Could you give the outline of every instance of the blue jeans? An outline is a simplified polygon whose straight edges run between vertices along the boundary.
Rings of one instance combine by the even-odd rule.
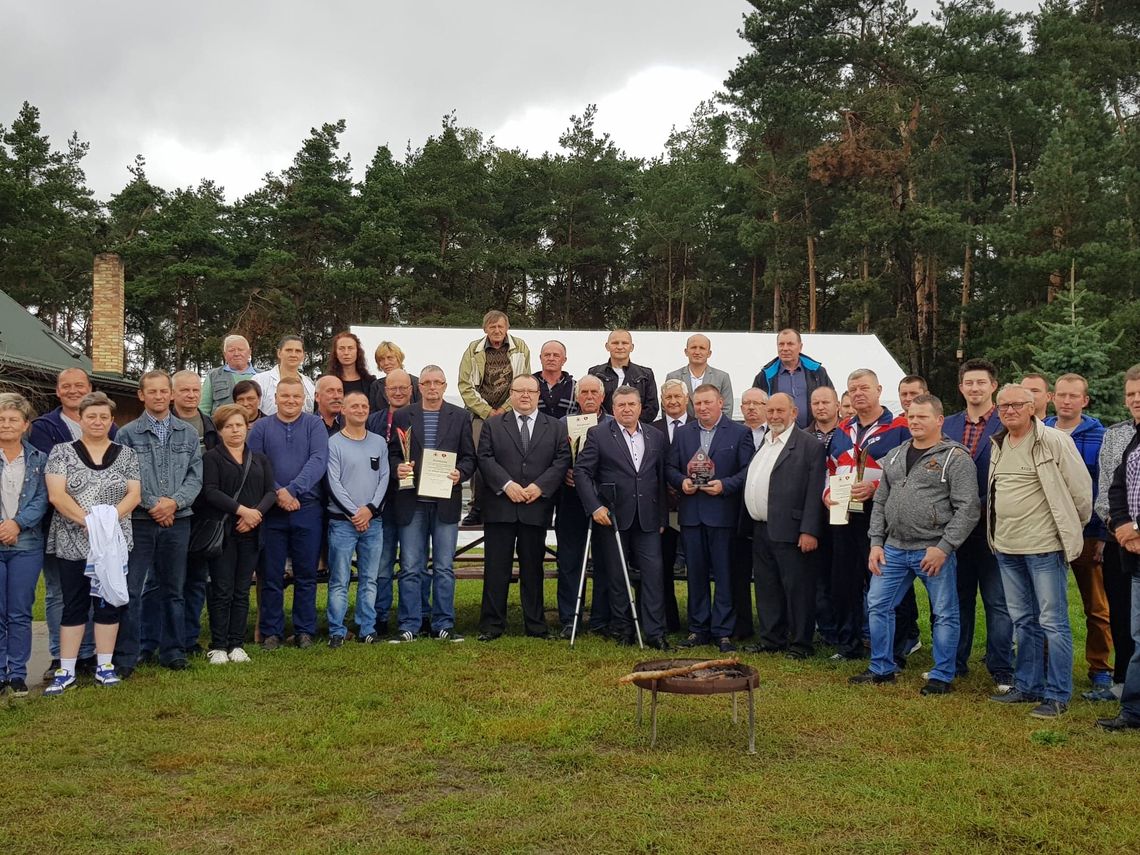
[[[1016,642],[1015,673],[1015,687],[1024,694],[1067,704],[1072,696],[1073,666],[1073,645],[1068,613],[1067,591],[1069,566],[1064,553],[1058,552],[1021,555],[996,553],[1001,572],[1008,610],[1013,621]],[[1047,670],[1044,660],[1044,644],[1047,639],[1049,648]]]
[[[136,666],[141,649],[153,650],[152,633],[156,640],[162,664],[168,664],[186,657],[184,646],[185,603],[183,597],[190,532],[190,521],[188,517],[175,520],[171,527],[163,527],[149,518],[143,519],[136,516],[132,520],[134,544],[129,556],[127,581],[130,598],[127,608],[126,620],[121,622],[116,642],[115,661],[118,666],[132,668]],[[144,627],[144,615],[149,615],[153,622]]]
[[[189,651],[199,644],[201,632],[201,617],[206,603],[209,572],[209,563],[207,559],[191,556],[188,561],[184,590],[185,612],[185,649]]]
[[[374,609],[377,623],[387,627],[393,601],[393,586],[399,541],[399,529],[391,512],[382,515],[383,542],[377,575],[376,592]]]
[[[267,514],[264,523],[264,541],[259,572],[261,582],[260,605],[261,609],[260,630],[262,638],[275,637],[283,639],[285,631],[284,598],[284,573],[287,560],[291,560],[293,577],[293,606],[292,613],[294,634],[316,635],[316,605],[317,573],[324,523],[323,509],[317,503],[303,504],[297,511],[287,512],[275,507]]]
[[[36,588],[44,555],[42,549],[15,551],[17,550],[0,550],[0,680],[27,679],[26,667],[31,651],[32,632],[31,620]]]
[[[351,562],[354,551],[357,559],[357,592],[355,608],[355,620],[361,637],[375,632],[376,614],[374,605],[376,600],[376,582],[383,540],[383,522],[379,519],[372,519],[366,531],[360,533],[350,521],[342,519],[330,519],[328,531],[328,555],[329,571],[327,616],[330,638],[347,636],[347,630],[344,623],[348,605],[348,591],[351,578]]]
[[[949,555],[937,575],[930,576],[920,567],[926,549],[904,550],[888,545],[884,547],[886,558],[881,575],[871,575],[867,598],[869,611],[871,648],[871,671],[882,676],[896,672],[896,658],[894,649],[896,609],[917,577],[925,584],[934,614],[932,632],[934,665],[929,678],[951,683],[955,675],[955,659],[960,629],[957,595],[955,554]]]
[[[401,562],[398,615],[400,631],[418,632],[423,618],[423,601],[427,588],[431,591],[431,625],[434,633],[455,628],[454,595],[455,582],[453,564],[458,535],[458,523],[444,522],[438,519],[438,505],[434,502],[417,502],[412,520],[399,531]],[[433,568],[430,577],[427,571],[429,542]]]
[[[1140,559],[1133,553],[1120,549],[1121,568],[1124,573],[1131,574],[1131,634],[1135,643],[1132,655],[1129,661],[1122,693],[1121,715],[1129,719],[1140,721]]]
[[[60,628],[63,610],[63,595],[56,555],[48,554],[43,557],[43,571],[45,587],[45,615],[49,639],[49,652],[52,659],[57,661],[60,657]],[[89,619],[87,623],[78,658],[85,659],[95,656],[93,622]]]

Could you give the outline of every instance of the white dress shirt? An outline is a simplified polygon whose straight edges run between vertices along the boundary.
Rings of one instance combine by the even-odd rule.
[[[675,430],[687,423],[688,417],[687,411],[680,414],[681,415],[675,417],[665,416],[669,442],[671,443],[673,439]]]
[[[645,453],[645,443],[643,431],[639,425],[631,435],[624,427],[619,426],[620,432],[624,439],[631,456],[635,470],[639,471],[641,463]]]
[[[745,503],[749,514],[753,520],[767,522],[770,481],[772,470],[784,446],[788,431],[786,430],[778,435],[770,432],[751,461],[745,483]]]

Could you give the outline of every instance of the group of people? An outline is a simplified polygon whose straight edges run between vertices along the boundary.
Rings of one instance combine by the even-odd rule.
[[[899,384],[900,414],[888,411],[874,371],[853,370],[841,395],[793,328],[779,332],[776,353],[740,398],[742,422],[733,421],[732,378],[710,364],[711,340],[696,333],[685,342],[686,362],[658,385],[652,368],[635,364],[629,330],[610,332],[606,360],[576,380],[566,370],[566,347],[553,339],[540,345],[538,370],[503,312],[489,311],[454,375],[463,408],[444,401],[448,374],[436,364],[409,375],[399,346],[381,342],[371,373],[359,339],[349,331],[334,336],[326,372],[314,382],[303,373],[305,346],[296,335],[281,339],[273,368],[255,372],[248,342],[236,334],[225,339],[223,365],[207,373],[148,371],[138,382],[143,415],[116,430],[113,403],[77,368],[58,375],[59,408],[37,418],[20,395],[0,395],[0,567],[5,595],[0,616],[1,681],[14,695],[26,694],[32,599],[43,568],[52,668],[46,695],[62,694],[86,670],[102,685],[115,685],[148,660],[179,671],[198,648],[203,607],[209,612],[209,663],[245,662],[251,583],[257,581],[257,637],[266,651],[286,642],[285,585],[293,584],[292,643],[309,648],[318,634],[317,581],[321,563],[328,565],[327,644],[465,640],[455,624],[453,561],[461,525],[481,525],[486,539],[478,640],[490,643],[506,631],[509,587],[516,564],[525,633],[541,638],[570,637],[576,626],[624,643],[670,650],[669,634],[682,631],[673,572],[685,568],[688,627],[676,646],[733,652],[741,639],[755,637],[747,650],[802,659],[814,654],[817,637],[835,648],[834,660],[871,658],[852,684],[891,684],[920,644],[915,579],[929,591],[933,668],[924,676],[923,695],[945,694],[968,669],[979,592],[985,613],[987,666],[999,704],[1027,703],[1036,718],[1060,716],[1073,695],[1073,648],[1066,593],[1071,566],[1085,607],[1090,700],[1122,700],[1121,713],[1099,723],[1113,729],[1140,727],[1139,586],[1131,586],[1140,549],[1140,365],[1126,372],[1125,396],[1132,419],[1107,429],[1088,415],[1088,382],[1073,373],[1050,380],[1036,373],[999,389],[993,364],[969,359],[958,371],[965,410],[949,417],[921,377],[909,375]],[[542,587],[547,531],[557,532],[557,628],[547,625]],[[579,592],[587,557],[592,558],[593,588],[587,623]],[[472,503],[462,518],[462,484],[471,481]],[[351,634],[348,615],[353,567],[357,583]]]

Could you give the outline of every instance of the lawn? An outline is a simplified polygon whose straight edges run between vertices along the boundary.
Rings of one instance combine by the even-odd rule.
[[[147,667],[113,691],[84,685],[55,700],[0,701],[0,738],[5,797],[0,802],[0,824],[8,851],[148,852],[283,851],[449,852],[1140,852],[1139,736],[1103,734],[1091,727],[1094,717],[1115,712],[1115,706],[1077,701],[1057,725],[1030,720],[1024,707],[1007,708],[985,701],[990,683],[981,664],[947,697],[918,696],[930,649],[924,646],[896,686],[850,688],[845,681],[861,664],[831,665],[822,652],[807,663],[745,654],[761,673],[756,756],[746,755],[746,721],[732,725],[729,698],[665,697],[660,709],[658,746],[650,750],[648,726],[634,725],[636,689],[615,683],[644,654],[587,636],[577,647],[510,636],[488,645],[473,640],[481,583],[459,582],[460,628],[472,631],[465,644],[357,645],[264,653],[251,646],[251,665],[209,666],[201,659],[183,674]],[[1085,688],[1080,600],[1070,591],[1077,642],[1077,690]],[[516,590],[512,591],[513,632],[520,632]]]

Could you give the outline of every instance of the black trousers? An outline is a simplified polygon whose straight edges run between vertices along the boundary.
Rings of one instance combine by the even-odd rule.
[[[667,525],[661,536],[664,591],[665,624],[667,632],[674,633],[680,631],[681,627],[679,611],[676,595],[674,572],[680,535],[676,529]]]
[[[632,527],[620,532],[622,547],[631,575],[635,573],[640,577],[636,603],[644,639],[664,638],[665,633],[665,590],[660,535],[657,531],[643,532],[635,519]],[[612,635],[633,637],[634,633],[628,593],[613,528],[609,526],[596,526],[594,532],[595,554],[603,556],[607,571],[609,598],[611,612],[610,627]]]
[[[505,631],[507,622],[507,603],[514,559],[517,552],[519,567],[519,586],[526,635],[545,635],[549,631],[545,621],[543,598],[543,565],[546,527],[514,522],[512,523],[484,523],[484,581],[479,629],[482,634],[500,635]]]
[[[216,558],[210,560],[207,599],[211,638],[210,649],[229,651],[243,646],[248,625],[249,593],[253,574],[257,567],[261,551],[260,534],[256,531],[244,535],[229,531],[225,536],[222,553]]]
[[[736,621],[733,637],[737,639],[749,639],[755,634],[753,619],[752,592],[753,572],[753,544],[748,538],[739,536],[734,539],[730,582]]]
[[[560,623],[564,628],[572,625],[577,602],[578,589],[585,550],[587,533],[592,522],[576,499],[572,501],[564,499],[559,506],[554,526],[557,540],[557,605]],[[609,576],[607,562],[596,548],[592,548],[591,555],[593,562],[593,582],[590,612],[590,630],[595,631],[608,631],[611,611],[609,601]],[[595,525],[593,538],[597,539],[599,527]]]
[[[91,579],[85,575],[87,560],[69,560],[57,558],[63,602],[61,626],[67,627],[87,625],[89,615],[95,624],[117,625],[125,614],[127,606],[116,607],[108,604],[101,598],[92,599],[91,588]]]
[[[795,543],[777,542],[769,538],[767,522],[754,522],[752,543],[752,562],[756,593],[759,643],[764,649],[787,650],[809,657],[814,651],[813,640],[815,626],[816,563],[810,554],[805,555]]]
[[[1102,569],[1104,585],[1109,605],[1110,628],[1114,652],[1114,683],[1123,683],[1128,667],[1129,662],[1134,652],[1134,643],[1131,633],[1131,595],[1132,577],[1122,565],[1121,551],[1118,544],[1110,538],[1105,542]]]
[[[816,564],[816,594],[815,609],[817,629],[824,643],[830,645],[836,645],[836,628],[831,593],[831,571],[833,556],[833,539],[831,526],[825,525],[818,541],[818,548],[807,557]]]

